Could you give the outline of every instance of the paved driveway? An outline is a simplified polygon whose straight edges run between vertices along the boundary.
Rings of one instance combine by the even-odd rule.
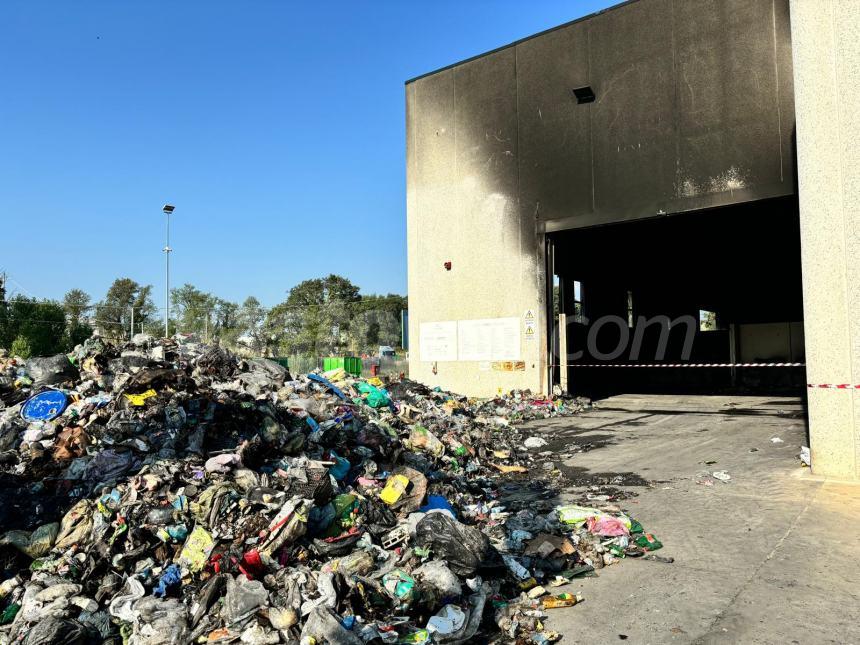
[[[625,396],[598,401],[599,408],[579,416],[531,423],[531,431],[551,434],[553,447],[563,454],[563,439],[580,444],[592,442],[595,448],[558,461],[578,473],[632,473],[652,483],[630,488],[640,495],[621,503],[666,545],[661,554],[675,557],[674,564],[628,560],[601,570],[599,578],[581,579],[567,588],[584,594],[586,602],[574,608],[553,611],[547,628],[563,632],[565,643],[860,643],[860,486],[815,479],[796,457],[806,433],[802,402],[794,398]],[[698,483],[700,472],[728,471],[731,482]]]

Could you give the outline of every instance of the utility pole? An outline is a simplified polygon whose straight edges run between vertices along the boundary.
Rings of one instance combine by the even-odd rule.
[[[134,309],[135,309],[134,305],[131,306],[130,327],[130,332],[129,341],[134,335]]]
[[[169,338],[169,320],[170,298],[170,276],[169,271],[170,261],[169,263],[171,249],[169,245],[170,216],[176,208],[172,205],[166,203],[163,207],[163,212],[166,216],[166,245],[163,250],[165,254],[166,262],[165,298],[164,326],[165,330],[164,334],[165,338]]]

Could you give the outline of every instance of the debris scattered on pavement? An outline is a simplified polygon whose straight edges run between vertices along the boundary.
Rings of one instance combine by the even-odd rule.
[[[710,472],[706,471],[703,471],[696,474],[693,478],[696,484],[713,487],[715,483],[715,481],[711,476]]]
[[[709,471],[701,471],[696,474],[693,479],[698,484],[706,486],[714,486],[716,481],[720,481],[723,483],[728,484],[732,478],[730,474],[724,470],[711,472]]]
[[[548,443],[545,438],[534,436],[525,439],[524,446],[528,449],[545,447]]]
[[[663,545],[617,505],[626,477],[614,475],[587,488],[583,505],[558,505],[538,471],[559,479],[565,477],[547,457],[531,451],[549,445],[543,437],[521,435],[516,426],[527,420],[577,414],[585,402],[517,391],[489,400],[467,399],[406,380],[360,379],[341,369],[295,377],[279,364],[265,359],[244,360],[219,347],[139,336],[120,348],[94,336],[71,354],[28,360],[0,358],[0,527],[0,642],[128,643],[132,645],[204,642],[279,643],[372,643],[555,642],[561,636],[546,629],[547,610],[579,604],[584,598],[554,589],[631,556],[670,562],[650,554]]]

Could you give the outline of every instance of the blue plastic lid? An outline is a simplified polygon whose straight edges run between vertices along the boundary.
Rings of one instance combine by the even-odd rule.
[[[67,405],[68,400],[65,394],[58,390],[48,390],[33,396],[26,401],[21,410],[21,416],[28,421],[48,421],[53,419],[62,414]]]
[[[337,387],[325,378],[317,374],[313,373],[306,374],[309,379],[321,384],[327,388],[342,400],[346,401],[347,399],[346,395]]]

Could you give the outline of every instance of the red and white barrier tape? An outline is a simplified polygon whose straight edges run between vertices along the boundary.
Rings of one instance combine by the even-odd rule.
[[[804,367],[805,363],[799,362],[794,363],[711,363],[695,364],[691,363],[673,364],[667,364],[663,363],[657,364],[586,364],[570,363],[568,367],[605,368],[712,368],[717,367],[722,368],[745,367]]]
[[[760,367],[764,368],[779,367],[805,367],[806,363],[798,362],[792,363],[709,363],[695,364],[691,363],[671,364],[589,364],[570,363],[567,367],[602,368],[722,368],[745,367]],[[831,389],[860,390],[860,384],[810,384],[806,386],[811,389]]]
[[[852,384],[807,384],[807,387],[817,389],[817,388],[832,389],[855,389],[860,390],[860,385]]]

